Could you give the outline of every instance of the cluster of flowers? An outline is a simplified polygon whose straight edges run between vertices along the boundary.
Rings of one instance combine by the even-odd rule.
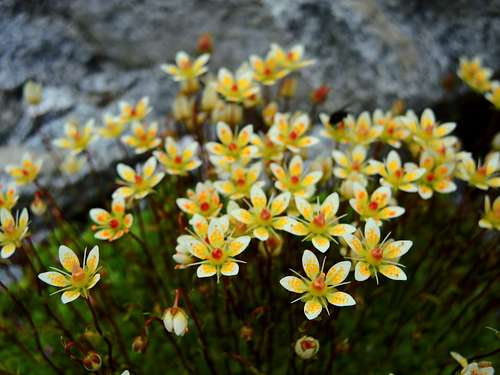
[[[194,59],[184,52],[177,53],[175,64],[162,65],[162,69],[181,85],[173,106],[174,119],[199,139],[186,144],[169,137],[161,139],[157,122],[146,123],[146,119],[152,110],[146,97],[133,104],[121,103],[118,115],[106,115],[99,130],[91,119],[81,128],[74,120],[67,123],[64,137],[55,140],[53,145],[70,151],[73,156],[88,151],[89,146],[98,136],[120,140],[138,154],[150,154],[146,162],[133,168],[122,163],[117,166],[120,187],[114,192],[110,211],[98,207],[90,211],[96,239],[114,241],[128,233],[133,223],[133,216],[126,210],[152,193],[166,175],[185,176],[201,167],[208,178],[187,191],[186,197],[176,199],[178,207],[190,217],[188,232],[179,236],[173,258],[181,270],[195,265],[198,278],[235,276],[244,262],[238,258],[253,239],[264,256],[279,256],[286,236],[295,236],[310,242],[317,251],[325,253],[339,242],[346,248],[342,255],[345,259],[325,270],[325,259],[320,263],[313,250],[302,251],[302,264],[305,276],[297,272],[279,280],[284,288],[300,295],[306,318],[314,319],[331,306],[348,306],[356,303],[353,297],[338,288],[346,284],[351,271],[359,282],[382,275],[393,280],[407,280],[399,260],[412,247],[412,241],[381,237],[383,223],[403,216],[406,210],[398,205],[397,198],[400,193],[417,193],[423,199],[429,199],[436,193],[446,194],[456,190],[455,177],[483,190],[500,187],[499,152],[491,152],[482,163],[474,160],[471,154],[460,150],[459,140],[451,134],[456,125],[452,123],[439,123],[431,109],[425,109],[419,117],[411,109],[405,113],[378,110],[340,117],[320,113],[322,139],[313,134],[314,121],[308,113],[288,111],[289,99],[295,95],[299,70],[315,62],[304,57],[304,47],[296,46],[288,50],[273,44],[265,58],[253,56],[234,73],[222,67],[215,78],[208,73],[209,53],[203,53]],[[84,258],[83,267],[71,249],[61,245],[59,255],[64,270],[55,269],[38,275],[46,283],[61,288],[64,304],[88,293],[99,280],[99,251],[96,246]],[[14,218],[11,211],[17,200],[15,187],[10,185],[5,192],[0,192],[0,241],[3,257],[9,257],[28,234],[28,214],[26,208]],[[43,163],[26,154],[20,166],[8,166],[7,171],[18,185],[35,182]],[[459,74],[474,87],[485,91],[488,74],[477,63],[463,60]],[[500,197],[492,203],[485,197],[485,213],[478,224],[482,227],[500,230]],[[187,328],[187,320],[182,312],[178,324],[171,310],[166,328],[183,335]],[[321,143],[333,143],[331,155],[322,155],[314,160],[307,157]],[[487,87],[491,100],[497,106],[500,89],[493,83]],[[404,144],[417,162],[403,162],[399,152]],[[311,97],[318,105],[324,100],[327,90],[323,87]],[[255,116],[256,123],[243,125],[243,114],[249,112]],[[350,212],[355,217],[351,223],[340,222]],[[271,101],[271,90],[274,85],[278,99]],[[380,151],[391,148],[385,157],[378,160]],[[216,124],[215,132],[203,124]],[[320,190],[328,194],[320,202]]]
[[[480,58],[477,57],[470,59],[464,57],[460,59],[460,64],[457,73],[460,78],[472,89],[486,98],[490,102],[494,105],[496,109],[500,109],[500,82],[491,80],[492,74],[493,73],[491,69],[483,66]]]

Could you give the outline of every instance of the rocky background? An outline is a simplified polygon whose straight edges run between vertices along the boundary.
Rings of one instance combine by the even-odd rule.
[[[317,0],[11,0],[0,0],[0,166],[19,160],[24,150],[29,149],[40,155],[44,154],[43,141],[62,134],[62,126],[69,116],[84,121],[92,116],[99,120],[105,111],[115,111],[119,100],[136,100],[145,95],[149,96],[158,118],[167,112],[176,87],[159,68],[160,64],[172,59],[178,49],[193,50],[199,35],[204,32],[212,33],[216,44],[211,66],[218,68],[222,65],[234,68],[252,53],[263,54],[271,42],[304,44],[308,55],[317,59],[318,63],[303,73],[309,89],[323,83],[333,88],[328,107],[332,109],[349,102],[354,110],[388,108],[394,99],[400,98],[417,111],[426,106],[443,108],[442,103],[459,103],[466,89],[453,79],[460,56],[481,55],[485,64],[499,71],[500,65],[500,0],[447,0],[428,2],[417,0]],[[42,82],[46,88],[42,111],[46,113],[34,125],[22,104],[22,86],[29,78]],[[115,175],[108,166],[123,156],[116,145],[100,141],[93,150],[99,168]],[[88,174],[83,174],[77,191],[82,202],[93,197],[96,180]],[[67,180],[45,176],[45,181],[70,193]],[[46,167],[50,170],[50,157],[46,157]]]

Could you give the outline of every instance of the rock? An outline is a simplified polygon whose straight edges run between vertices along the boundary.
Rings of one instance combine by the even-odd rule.
[[[72,117],[84,121],[91,117],[99,121],[105,112],[116,111],[119,99],[135,100],[148,95],[155,110],[153,117],[161,119],[169,109],[176,85],[159,70],[159,64],[173,59],[177,50],[192,51],[198,36],[205,31],[214,35],[216,52],[211,61],[211,67],[227,66],[234,69],[251,54],[264,54],[272,41],[288,45],[299,43],[306,45],[307,55],[317,59],[317,65],[304,71],[306,91],[323,83],[334,89],[327,107],[334,108],[350,102],[354,111],[389,106],[394,99],[400,98],[416,109],[438,102],[445,95],[441,82],[448,74],[456,72],[459,56],[481,55],[486,65],[498,70],[500,48],[496,36],[500,35],[499,0],[447,0],[425,4],[417,0],[410,0],[402,4],[394,0],[281,0],[186,0],[182,2],[174,0],[49,0],[5,0],[0,3],[0,106],[0,156],[8,152],[10,159],[22,156],[20,149],[12,152],[12,147],[32,148],[35,152],[44,153],[43,139],[60,136],[65,119]],[[27,112],[22,105],[21,87],[30,78],[45,84],[44,101],[32,112]],[[123,156],[114,143],[99,141],[92,150],[100,170],[106,171]],[[86,171],[81,177],[82,189],[94,184]],[[64,187],[64,180],[47,177],[47,181]]]

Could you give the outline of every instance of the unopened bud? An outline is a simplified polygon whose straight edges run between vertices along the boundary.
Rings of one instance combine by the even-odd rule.
[[[270,234],[269,238],[264,241],[260,241],[258,248],[261,255],[265,257],[275,257],[280,256],[283,245],[283,240],[281,236],[277,234]]]
[[[311,92],[310,98],[311,102],[318,105],[323,103],[327,100],[330,89],[327,85],[322,85]]]
[[[291,78],[290,77],[284,79],[279,89],[279,96],[286,98],[290,98],[294,96],[295,96],[296,91],[297,87],[297,82],[296,78]]]
[[[23,90],[23,97],[25,101],[28,105],[38,105],[42,100],[42,85],[32,81],[29,81],[24,85]]]
[[[295,346],[295,351],[298,356],[303,359],[306,360],[310,359],[316,355],[318,351],[320,346],[319,341],[312,337],[304,336],[296,341]]]
[[[402,115],[405,109],[406,105],[404,101],[400,99],[398,99],[394,101],[392,105],[391,111],[394,116],[397,116]]]
[[[82,361],[82,364],[87,371],[94,372],[100,370],[100,369],[102,365],[102,361],[101,356],[97,353],[92,351],[87,353],[85,357]]]
[[[269,126],[273,125],[274,121],[274,118],[279,109],[277,103],[275,102],[270,102],[270,103],[266,105],[262,111],[262,116],[266,125]]]
[[[183,95],[190,96],[195,94],[199,91],[200,87],[200,85],[198,79],[194,78],[195,79],[190,79],[182,82],[181,84],[180,91]]]
[[[36,192],[33,200],[30,206],[31,212],[37,216],[41,216],[46,212],[47,206],[43,199],[42,200],[40,192]]]
[[[197,49],[198,53],[202,54],[205,53],[212,53],[214,48],[214,44],[212,35],[209,33],[203,33],[199,38],[197,44]]]
[[[177,307],[173,307],[166,309],[163,315],[163,322],[166,330],[171,333],[175,333],[178,336],[183,336],[188,330],[188,316],[185,311],[181,308]]]
[[[209,82],[204,89],[202,93],[201,104],[201,109],[206,112],[209,112],[213,110],[216,106],[219,101],[218,93],[217,92],[216,87],[216,83],[214,82]]]
[[[147,337],[142,335],[138,335],[140,336],[135,337],[132,344],[132,350],[137,353],[144,353],[148,347],[149,341]]]
[[[187,97],[183,95],[178,95],[174,100],[172,107],[173,115],[176,120],[181,122],[191,117],[193,112],[193,104],[191,100]]]
[[[240,337],[245,341],[251,341],[253,338],[253,330],[251,327],[244,325],[246,326],[242,326],[240,330]]]

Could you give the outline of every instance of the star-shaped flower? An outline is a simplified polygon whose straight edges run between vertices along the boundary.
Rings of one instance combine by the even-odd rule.
[[[199,146],[197,142],[192,142],[184,148],[181,148],[171,137],[167,137],[165,141],[165,152],[161,151],[154,151],[154,155],[163,166],[168,174],[185,176],[188,172],[198,168],[201,164],[201,160],[196,155]]]
[[[90,144],[96,139],[95,128],[95,123],[93,118],[85,123],[84,128],[80,130],[78,122],[72,120],[66,123],[64,129],[65,137],[59,138],[54,140],[53,144],[58,147],[69,150],[75,155],[87,150]]]
[[[178,207],[183,211],[191,215],[199,214],[205,217],[212,217],[217,216],[221,209],[222,205],[218,192],[210,181],[196,183],[195,191],[188,189],[187,192],[187,198],[178,198],[176,201]]]
[[[17,212],[16,218],[14,218],[10,211],[4,208],[0,208],[0,241],[1,251],[0,256],[3,258],[9,258],[14,252],[14,251],[22,245],[22,241],[28,236],[28,224],[29,218],[27,209],[22,209],[20,216]]]
[[[259,92],[259,87],[253,82],[253,71],[241,67],[234,76],[229,70],[223,68],[218,71],[217,90],[223,97],[227,101],[231,102],[242,103]]]
[[[164,178],[164,172],[155,173],[157,164],[156,158],[151,156],[142,167],[137,165],[136,170],[122,163],[118,164],[117,171],[122,180],[117,181],[119,184],[124,185],[113,192],[113,199],[118,197],[129,198],[138,200],[143,198],[153,192],[153,188]]]
[[[176,53],[175,60],[176,64],[165,64],[161,65],[161,69],[168,74],[171,75],[174,81],[183,81],[192,80],[200,76],[205,73],[208,69],[206,65],[210,57],[210,54],[203,54],[199,56],[193,61],[191,57],[184,51],[180,51]]]
[[[146,152],[157,147],[162,142],[158,136],[158,122],[153,122],[148,126],[139,122],[134,122],[132,126],[132,134],[125,135],[121,139],[123,143],[134,149],[136,154],[141,154]]]
[[[34,160],[30,153],[25,153],[22,157],[21,164],[20,166],[8,165],[6,166],[5,170],[14,180],[17,185],[23,185],[28,184],[34,181],[38,176],[40,172],[43,162],[43,160],[41,159]]]
[[[219,122],[217,125],[217,137],[221,143],[213,142],[207,142],[205,146],[208,151],[213,155],[219,157],[212,160],[231,163],[242,160],[249,160],[254,157],[257,151],[256,146],[248,145],[253,135],[253,125],[247,125],[239,131],[233,132],[229,126],[223,122]]]
[[[123,197],[117,197],[113,199],[111,207],[111,213],[101,208],[92,208],[89,213],[92,220],[96,225],[92,225],[92,230],[98,230],[95,234],[95,238],[102,240],[114,241],[120,238],[128,232],[133,223],[133,218],[132,214],[126,214],[125,209],[125,201]]]
[[[382,225],[382,220],[388,220],[402,215],[405,211],[404,207],[394,206],[388,206],[391,199],[391,189],[386,186],[379,187],[369,196],[365,188],[356,183],[353,184],[354,196],[349,202],[353,209],[360,215],[362,220],[366,220],[372,218],[378,225]]]
[[[294,196],[299,196],[305,198],[309,198],[314,194],[315,188],[315,184],[322,178],[322,171],[314,171],[309,173],[305,172],[302,158],[298,155],[295,155],[290,161],[287,172],[281,165],[275,163],[271,164],[271,171],[276,179],[275,186],[279,191],[289,192]]]
[[[479,226],[482,228],[491,229],[495,229],[500,231],[500,195],[494,201],[492,206],[489,196],[485,196],[484,205],[484,213],[482,217],[479,222]]]
[[[120,117],[124,123],[128,123],[136,121],[142,121],[150,113],[152,109],[149,105],[149,97],[143,97],[135,104],[131,104],[124,101],[119,103],[120,111]]]
[[[231,174],[229,180],[221,180],[214,183],[215,188],[221,193],[235,200],[250,196],[250,191],[253,186],[257,186],[262,187],[265,183],[257,180],[261,174],[262,166],[260,163],[255,163],[249,168],[245,168],[237,165],[232,168]]]
[[[287,113],[276,113],[273,126],[269,130],[268,135],[272,142],[285,147],[294,153],[298,153],[304,149],[316,144],[320,141],[314,137],[305,135],[310,126],[310,119],[308,115],[298,113],[293,116]]]

